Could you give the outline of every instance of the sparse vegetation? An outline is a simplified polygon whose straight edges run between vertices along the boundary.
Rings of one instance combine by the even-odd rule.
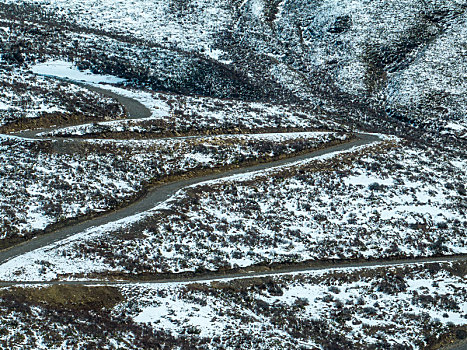
[[[132,0],[3,0],[0,4],[0,134],[0,157],[0,279],[11,281],[0,289],[0,349],[356,349],[439,350],[452,341],[467,338],[466,234],[467,230],[467,126],[466,117],[467,1],[426,0],[370,1],[344,0]],[[382,142],[351,149],[348,145],[321,152],[322,157],[265,171],[262,164],[257,172],[221,180],[219,171],[279,159],[346,142],[360,131],[381,133]],[[32,73],[54,61],[75,72],[110,75],[113,83],[102,86],[107,92]],[[135,201],[146,193],[148,200],[71,227],[71,223],[97,216]],[[199,175],[209,181],[182,188]],[[162,284],[152,282],[175,278],[185,282]],[[147,189],[162,182],[158,196]],[[77,282],[76,279],[106,279],[100,282]],[[56,77],[57,65],[47,71]],[[123,278],[127,284],[108,282]],[[51,128],[38,133],[29,129]],[[203,283],[202,278],[221,278]]]
[[[54,225],[72,218],[87,216],[118,207],[140,196],[153,184],[172,177],[204,170],[224,168],[298,154],[322,147],[326,144],[343,142],[349,137],[330,133],[304,133],[296,134],[219,136],[198,138],[146,141],[92,141],[80,142],[69,140],[28,141],[14,138],[0,138],[0,158],[5,166],[1,169],[0,206],[0,231],[2,239],[12,239],[16,243],[16,237],[29,238]]]
[[[447,255],[465,253],[465,230],[467,222],[463,208],[464,198],[455,190],[438,186],[453,180],[463,184],[462,161],[452,163],[430,149],[411,150],[401,142],[389,142],[358,151],[345,153],[326,160],[309,161],[299,166],[280,168],[274,171],[238,179],[191,187],[180,193],[163,207],[138,220],[111,228],[98,228],[89,233],[88,239],[83,236],[55,249],[50,261],[54,267],[47,269],[47,278],[61,274],[90,275],[111,273],[135,275],[228,269],[275,263],[293,263],[309,260],[391,258]],[[29,278],[40,278],[41,265],[29,265]],[[16,267],[9,270],[7,276],[13,278]],[[99,267],[92,271],[93,264]],[[34,260],[33,254],[27,261]]]

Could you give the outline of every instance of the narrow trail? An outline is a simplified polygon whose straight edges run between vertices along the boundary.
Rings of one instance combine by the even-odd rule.
[[[128,119],[140,119],[149,118],[153,113],[145,105],[138,101],[134,99],[124,96],[118,94],[106,89],[97,86],[71,81],[73,83],[77,85],[85,88],[89,90],[117,100],[124,108],[128,116],[127,120]],[[37,139],[43,139],[37,135],[41,133],[45,133],[53,131],[62,127],[52,127],[48,128],[33,130],[29,130],[18,132],[11,134],[11,135],[20,137],[24,138]],[[63,80],[69,82],[69,80],[65,79],[53,78],[56,79]],[[54,139],[48,137],[46,139]],[[90,122],[85,123],[89,124]]]
[[[6,250],[0,251],[0,265],[11,259],[29,252],[46,246],[82,232],[92,227],[104,225],[113,222],[144,212],[153,208],[158,204],[166,200],[182,188],[211,180],[226,178],[234,175],[250,173],[258,171],[265,170],[324,155],[339,151],[343,151],[348,150],[356,146],[366,145],[381,140],[378,136],[366,134],[358,134],[356,139],[351,142],[334,146],[295,157],[255,165],[202,176],[183,179],[182,180],[154,187],[142,198],[123,208],[86,221],[57,230],[37,237],[20,245],[14,246]]]
[[[346,151],[358,146],[368,145],[381,140],[380,136],[369,134],[359,133],[354,140],[344,144],[337,145],[302,155],[276,161],[224,171],[196,177],[187,177],[181,180],[152,187],[145,196],[129,205],[120,209],[89,220],[77,223],[37,237],[33,239],[0,252],[0,265],[12,259],[37,249],[45,247],[91,228],[117,221],[150,210],[173,195],[179,190],[188,186],[216,179],[225,179],[234,175],[250,173],[267,170],[280,166],[286,166],[301,161],[341,151]],[[139,280],[134,278],[124,281],[79,280],[75,281],[6,281],[0,282],[0,287],[4,287],[23,284],[32,285],[66,284],[73,285],[89,285],[104,284],[108,285],[137,284],[145,284],[149,283],[158,284],[179,282],[183,283],[256,277],[280,274],[285,274],[315,271],[321,271],[339,268],[358,268],[401,265],[420,263],[429,263],[463,261],[467,259],[466,254],[448,257],[416,258],[411,259],[362,261],[354,262],[325,262],[315,261],[294,265],[278,265],[274,267],[254,267],[237,270],[218,272],[207,272],[203,274],[193,274],[161,276],[157,279],[143,278]],[[113,98],[123,105],[130,119],[140,119],[150,117],[152,112],[140,102],[93,85],[76,83],[91,90]],[[45,131],[51,131],[59,128],[54,128],[19,132],[12,135],[27,138],[42,139],[38,135]]]
[[[227,281],[237,279],[257,278],[271,276],[295,274],[350,268],[369,268],[403,266],[417,264],[429,264],[467,261],[467,255],[454,255],[456,256],[436,257],[426,257],[406,259],[383,259],[371,261],[357,262],[351,262],[347,261],[339,262],[328,262],[312,261],[294,266],[280,266],[273,267],[267,270],[257,270],[253,267],[248,267],[235,271],[212,272],[208,273],[187,275],[180,275],[174,274],[160,278],[153,279],[149,278],[134,278],[115,280],[83,279],[71,280],[33,281],[0,281],[0,287],[7,287],[19,285],[82,285],[91,286],[104,285],[108,286],[131,285],[161,285],[173,283],[188,283],[222,281]]]

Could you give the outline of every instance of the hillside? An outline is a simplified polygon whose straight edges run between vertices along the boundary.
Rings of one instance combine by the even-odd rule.
[[[467,0],[81,0],[0,0],[0,331],[1,349],[399,349],[464,349],[467,336]]]

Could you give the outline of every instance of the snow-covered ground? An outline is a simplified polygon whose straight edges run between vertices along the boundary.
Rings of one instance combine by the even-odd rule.
[[[136,349],[161,347],[195,349],[307,349],[311,348],[330,349],[403,349],[412,350],[431,347],[437,343],[438,337],[449,333],[460,336],[467,323],[467,288],[464,263],[432,263],[360,268],[339,268],[303,273],[288,273],[270,276],[185,283],[131,283],[115,286],[46,286],[23,286],[0,289],[0,323],[9,325],[0,335],[0,344],[16,344],[18,348],[55,349],[85,347],[95,343],[100,348],[113,348]]]
[[[132,89],[115,86],[115,84],[120,84],[126,82],[126,80],[112,75],[103,75],[94,73],[89,70],[80,70],[71,62],[60,60],[49,60],[42,63],[37,63],[31,66],[31,71],[35,74],[42,76],[53,78],[63,79],[71,82],[84,83],[91,86],[95,86],[110,91],[119,95],[133,99],[141,103],[152,112],[151,118],[160,117],[168,117],[170,113],[169,107],[165,102],[166,98],[157,98],[156,94],[146,91]],[[63,129],[66,130],[79,130],[88,128],[93,124],[86,124]],[[60,135],[60,132],[55,131],[50,133],[52,135]],[[114,125],[115,122],[103,123],[103,125]],[[126,119],[124,123],[129,122]]]
[[[155,178],[194,169],[224,166],[265,156],[270,157],[302,151],[332,140],[336,137],[343,139],[347,137],[328,133],[273,134],[245,135],[151,141],[90,141],[79,144],[71,141],[32,141],[4,137],[0,140],[2,151],[1,157],[4,163],[1,194],[2,210],[1,233],[4,238],[16,234],[22,235],[44,229],[51,224],[70,218],[108,209],[141,191],[143,184]],[[280,127],[326,127],[316,119],[307,120],[307,115],[297,114],[294,110],[268,105],[225,101],[154,93],[109,85],[124,82],[119,78],[94,74],[89,71],[81,71],[72,63],[59,60],[53,60],[31,66],[34,75],[21,71],[10,73],[14,79],[19,79],[25,74],[24,91],[35,92],[31,82],[42,82],[48,94],[55,97],[54,87],[64,87],[83,101],[83,96],[77,94],[83,87],[52,79],[45,79],[44,76],[91,84],[139,101],[151,111],[151,117],[141,121],[129,120],[73,127],[42,135],[84,135],[88,132],[100,134],[104,130],[116,133],[123,132],[147,132],[155,129],[161,134],[184,132],[197,119],[196,129],[199,134],[208,133],[210,128],[220,130],[228,125],[256,130],[278,127],[277,121],[286,116]],[[46,108],[45,102],[41,102],[41,108],[30,106],[37,118],[42,110],[59,111],[53,104]],[[0,107],[10,107],[5,97]],[[3,94],[15,94],[4,89]],[[78,104],[74,113],[80,113]],[[8,75],[2,75],[3,80],[7,80]],[[24,104],[19,104],[17,108],[24,108]]]
[[[225,28],[230,18],[230,13],[223,3],[209,0],[198,0],[192,2],[188,5],[181,1],[149,0],[139,0],[130,2],[123,0],[102,1],[98,0],[75,1],[53,0],[41,0],[33,3],[42,5],[46,9],[53,12],[58,16],[63,16],[85,27],[96,28],[120,34],[129,34],[167,46],[172,46],[191,51],[202,51],[209,57],[216,59],[221,59],[223,54],[220,50],[214,48],[215,38],[214,34]],[[32,3],[27,0],[23,3]]]
[[[342,130],[343,126],[295,105],[287,106],[275,105],[264,103],[251,103],[239,101],[230,101],[206,98],[135,91],[106,85],[105,88],[122,95],[136,99],[152,110],[152,117],[140,120],[121,120],[61,128],[43,136],[55,136],[70,137],[109,134],[115,137],[122,137],[118,135],[129,135],[133,137],[154,137],[168,135],[187,134],[200,134],[208,132],[244,132],[292,129],[307,130]]]
[[[110,84],[121,83],[125,80],[113,76],[94,74],[89,71],[81,71],[72,63],[59,60],[50,60],[43,63],[34,64],[31,68],[33,72],[40,75],[78,82],[82,82],[102,88],[123,96],[136,100],[148,108],[152,113],[149,118],[133,120],[120,120],[67,127],[41,134],[43,136],[57,136],[66,137],[108,134],[121,135],[128,137],[128,133],[135,137],[151,137],[167,134],[171,135],[181,133],[205,133],[215,130],[224,130],[230,132],[261,130],[306,129],[339,129],[343,128],[336,123],[325,119],[321,116],[310,114],[304,107],[293,106],[281,106],[264,103],[251,103],[233,100],[229,101],[217,99],[166,94],[120,87]]]
[[[0,126],[11,124],[29,119],[36,119],[45,115],[63,115],[67,116],[79,114],[91,120],[96,119],[104,120],[110,116],[116,118],[123,116],[123,109],[119,106],[113,100],[79,86],[62,81],[58,81],[44,77],[38,76],[22,69],[12,70],[13,71],[0,70],[0,81],[2,85],[0,92]]]
[[[255,349],[286,349],[324,347],[334,344],[334,348],[368,348],[372,344],[378,348],[404,346],[408,349],[415,349],[433,339],[424,338],[422,334],[427,331],[433,338],[452,326],[467,325],[467,283],[458,272],[463,270],[461,265],[451,264],[420,264],[401,267],[331,269],[327,271],[298,274],[288,274],[247,279],[192,283],[176,283],[165,285],[142,284],[137,286],[128,285],[122,288],[130,301],[117,306],[117,311],[128,313],[139,323],[148,323],[154,328],[178,334],[187,332],[195,337],[210,339],[220,339],[215,344],[211,343],[209,348],[248,348],[249,335],[256,339]]]
[[[79,61],[84,61],[97,69],[120,70],[123,75],[135,68],[143,84],[156,80],[159,85],[169,89],[185,87],[197,80],[197,74],[191,76],[193,64],[186,56],[177,57],[180,48],[224,62],[229,61],[252,79],[271,79],[295,95],[304,97],[329,111],[335,111],[332,93],[341,90],[352,95],[335,97],[348,99],[348,105],[357,99],[364,101],[371,95],[397,117],[401,116],[417,122],[437,124],[450,119],[461,117],[466,103],[465,65],[462,59],[465,55],[465,18],[463,1],[413,0],[391,1],[377,0],[367,4],[359,0],[327,0],[312,4],[308,1],[230,1],[196,0],[185,6],[178,0],[168,2],[160,0],[110,1],[22,0],[18,3],[39,5],[40,10],[49,11],[81,26],[106,31],[112,34],[129,35],[162,45],[163,49],[137,46],[89,33],[75,33],[62,42],[77,41],[85,52],[96,50],[98,58],[89,59],[88,55],[70,52]],[[227,84],[215,84],[220,81],[218,74],[212,74],[214,83],[196,87],[190,92],[226,96]],[[108,44],[95,45],[94,41],[107,40]],[[115,61],[133,64],[123,66]],[[166,59],[173,54],[177,59]],[[139,11],[144,11],[144,15],[137,15]],[[315,91],[318,85],[323,91]]]
[[[95,74],[88,70],[80,71],[69,62],[61,60],[54,60],[36,64],[31,67],[31,71],[36,74],[49,77],[54,77],[80,82],[95,84],[103,83],[112,84],[122,83],[127,80],[108,75]]]
[[[464,14],[454,21],[451,25],[443,34],[427,45],[423,52],[413,64],[403,71],[392,75],[388,87],[388,99],[391,105],[401,113],[407,113],[416,118],[425,119],[426,123],[436,128],[448,122],[446,127],[450,128],[449,120],[466,120],[465,112],[467,101],[467,67],[465,63],[465,57],[467,57],[467,14]]]
[[[71,125],[98,119],[105,122],[61,129],[42,136],[101,137],[109,140],[67,141],[34,141],[0,135],[0,237],[38,233],[48,225],[77,216],[107,210],[140,191],[146,181],[183,171],[236,164],[245,160],[293,153],[334,140],[335,133],[268,134],[229,136],[223,134],[296,130],[342,130],[328,118],[373,127],[391,128],[411,139],[450,140],[436,148],[389,138],[383,143],[269,171],[233,177],[187,188],[146,213],[92,229],[58,243],[14,259],[0,267],[0,280],[46,280],[92,274],[177,272],[318,259],[354,259],[467,254],[467,163],[461,138],[466,139],[466,1],[418,0],[325,0],[321,1],[219,0],[6,0],[0,7],[3,14],[0,25],[0,125],[21,129],[57,124]],[[308,348],[388,348],[411,349],[422,347],[432,338],[467,323],[465,263],[367,269],[337,269],[326,272],[196,284],[130,285],[119,288],[125,299],[109,316],[97,311],[76,310],[22,298],[15,288],[10,296],[0,293],[0,348],[60,348],[86,346],[98,348],[152,348],[165,343],[176,348],[287,349]],[[123,109],[112,100],[51,76],[94,84],[139,101],[151,110],[152,116],[143,120],[114,120],[125,115]],[[148,138],[199,134],[221,136],[152,141],[116,141],[125,138]],[[309,102],[306,107],[241,101],[292,101],[296,95]],[[192,96],[136,90],[135,86],[188,94]],[[78,71],[74,64],[123,77]],[[229,100],[200,97],[196,94],[239,99]],[[151,339],[156,346],[143,346],[138,341]],[[141,326],[140,330],[127,319],[128,314]]]
[[[370,258],[466,253],[465,230],[467,219],[461,205],[465,200],[465,160],[446,160],[430,149],[411,150],[405,147],[402,141],[387,141],[382,144],[309,161],[299,165],[283,167],[270,171],[244,175],[191,187],[181,191],[162,206],[119,226],[96,228],[59,244],[27,254],[4,265],[0,275],[7,279],[47,279],[62,275],[114,272],[121,271],[129,273],[194,271],[199,268],[217,269],[223,267],[248,266],[256,263],[338,258]],[[45,269],[39,259],[47,262]]]
[[[171,175],[184,173],[195,170],[229,166],[263,157],[274,157],[316,148],[337,139],[345,140],[348,136],[332,133],[285,133],[287,134],[228,135],[207,137],[131,141],[101,140],[75,141],[32,141],[19,138],[0,137],[0,158],[3,165],[0,180],[0,225],[2,238],[43,230],[49,225],[65,219],[103,211],[116,206],[124,200],[132,197],[142,190],[145,183]]]

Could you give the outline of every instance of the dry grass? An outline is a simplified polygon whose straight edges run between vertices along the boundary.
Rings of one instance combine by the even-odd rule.
[[[123,300],[123,297],[117,288],[105,286],[92,287],[84,286],[57,285],[40,288],[14,288],[4,291],[0,294],[0,298],[11,297],[21,302],[26,302],[32,304],[37,304],[49,307],[55,309],[80,310],[95,310],[110,309]]]

